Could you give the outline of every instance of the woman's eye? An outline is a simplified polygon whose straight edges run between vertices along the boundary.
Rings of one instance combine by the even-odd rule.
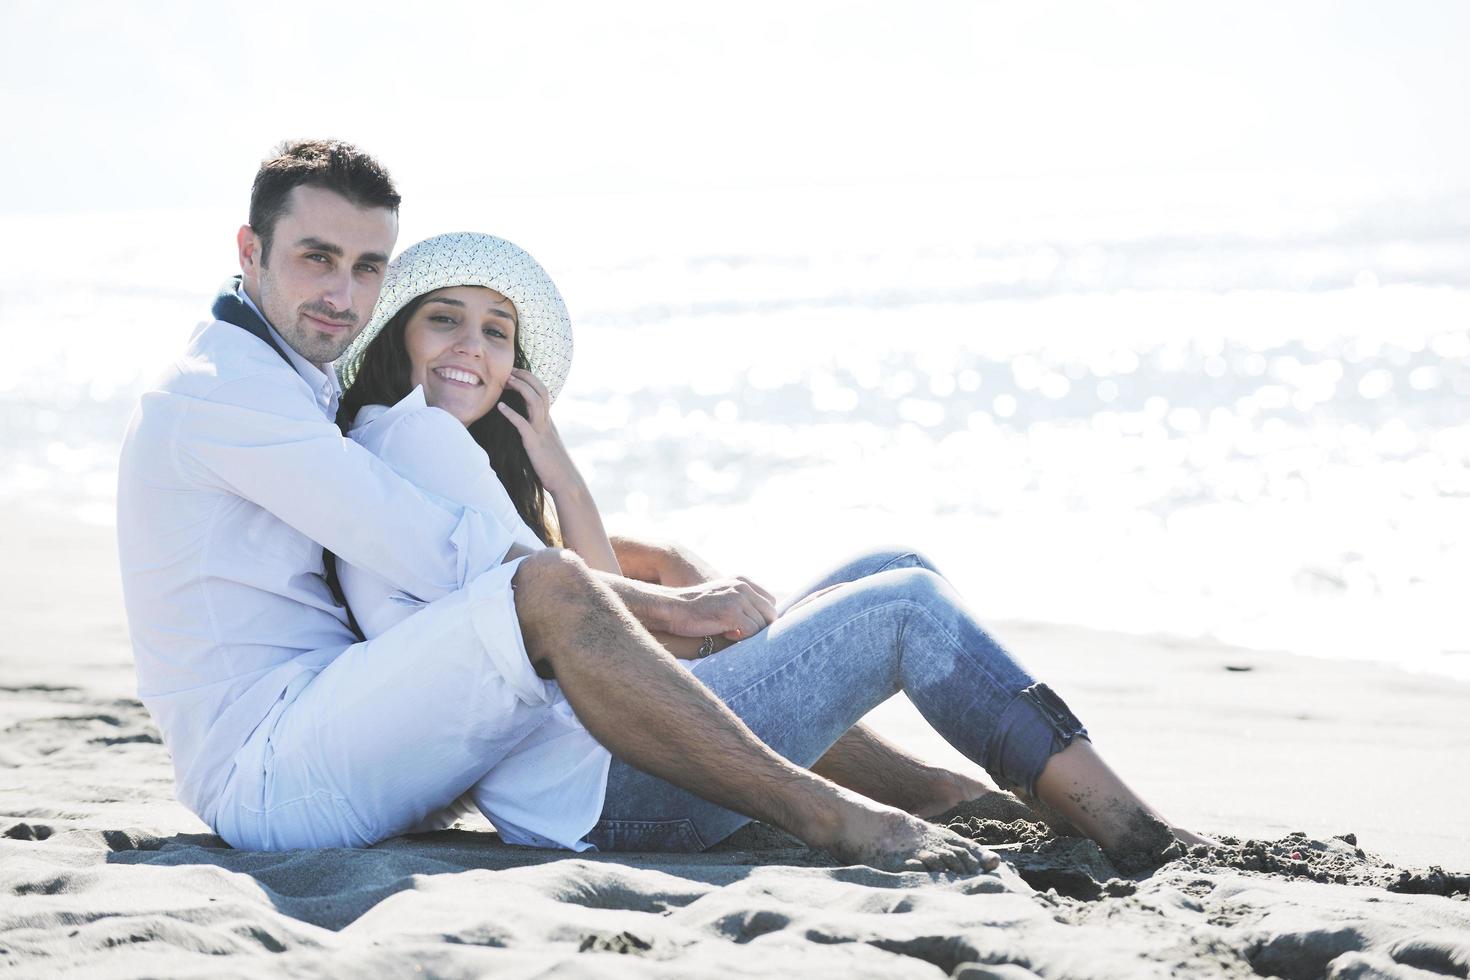
[[[444,314],[436,314],[429,317],[430,322],[438,325],[449,326],[457,325],[457,321],[452,316]]]
[[[506,336],[505,332],[499,327],[490,326],[485,328],[484,333],[488,336],[503,338]]]

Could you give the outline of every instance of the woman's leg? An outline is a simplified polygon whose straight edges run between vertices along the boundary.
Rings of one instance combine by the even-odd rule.
[[[777,606],[778,613],[784,613],[797,602],[815,593],[839,584],[855,581],[880,572],[896,568],[923,568],[940,575],[937,569],[927,557],[918,551],[900,548],[882,548],[860,553],[850,558],[837,567],[810,581],[801,588],[792,593]]]
[[[984,798],[1009,801],[1005,804],[1024,816],[1026,810],[1013,797],[972,776],[930,764],[879,735],[860,722],[847,731],[811,767],[814,772],[867,797],[924,817],[936,817],[960,804]],[[911,549],[887,548],[862,553],[805,585],[782,602],[777,610],[784,614],[795,602],[839,584],[856,581],[891,569],[922,568],[941,575],[924,554]]]
[[[955,747],[1002,782],[1035,793],[1109,850],[1119,854],[1137,846],[1158,849],[1157,831],[1169,836],[1155,814],[1108,770],[1086,742],[1086,730],[1060,700],[1039,684],[974,621],[942,578],[923,568],[888,569],[839,587],[798,608],[755,637],[695,665],[694,672],[768,744],[799,765],[811,765],[868,710],[903,689],[929,722]],[[590,838],[602,847],[687,849],[711,845],[739,827],[746,819],[694,798],[636,770],[614,763],[603,820]],[[659,839],[673,827],[678,839]]]

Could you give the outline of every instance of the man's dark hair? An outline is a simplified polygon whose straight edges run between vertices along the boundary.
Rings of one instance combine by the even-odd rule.
[[[340,140],[288,140],[277,146],[272,157],[263,161],[253,181],[248,222],[262,244],[261,263],[266,264],[276,224],[286,209],[288,195],[297,186],[312,186],[332,190],[360,208],[382,207],[397,212],[401,199],[387,170],[373,158],[353,145]]]

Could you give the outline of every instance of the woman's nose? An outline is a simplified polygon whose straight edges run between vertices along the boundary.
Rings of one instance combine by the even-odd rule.
[[[482,356],[482,345],[478,342],[479,332],[475,331],[462,331],[456,336],[455,343],[456,352],[478,357]]]

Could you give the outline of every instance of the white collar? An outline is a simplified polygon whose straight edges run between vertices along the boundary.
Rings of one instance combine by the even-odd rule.
[[[331,412],[335,412],[335,407],[342,391],[334,370],[323,370],[300,355],[279,333],[245,290],[242,282],[237,288],[237,295],[266,325],[272,337],[295,370],[322,399]]]
[[[355,433],[369,425],[378,422],[389,422],[412,411],[428,407],[422,385],[415,388],[391,407],[378,404],[366,405],[358,410],[348,434]]]

